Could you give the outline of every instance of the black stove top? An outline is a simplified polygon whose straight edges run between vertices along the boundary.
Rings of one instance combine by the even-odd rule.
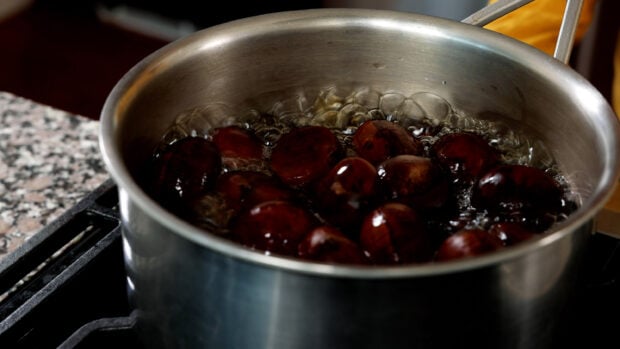
[[[0,348],[113,348],[143,348],[135,333],[135,321],[126,294],[118,204],[117,189],[112,181],[108,180],[91,194],[0,262]],[[579,307],[576,315],[559,346],[599,348],[617,347],[616,326],[612,319],[620,312],[620,241],[602,234],[594,234],[589,247],[588,268],[590,272],[585,294],[573,307]]]
[[[126,295],[117,193],[114,183],[110,179],[91,194],[4,259],[0,265],[0,348],[111,348],[110,341],[133,344],[128,347],[140,347],[133,333],[133,321]]]

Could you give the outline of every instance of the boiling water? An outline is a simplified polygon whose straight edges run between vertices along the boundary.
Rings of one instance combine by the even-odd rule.
[[[430,147],[438,138],[447,133],[460,132],[473,132],[482,135],[495,147],[501,151],[503,163],[525,165],[543,169],[565,188],[569,188],[551,154],[543,142],[524,130],[515,129],[514,125],[509,126],[501,118],[491,119],[481,119],[459,113],[443,98],[432,93],[422,92],[407,96],[396,92],[383,93],[366,89],[362,89],[341,96],[336,88],[323,89],[315,98],[310,99],[303,95],[297,95],[278,101],[268,111],[249,110],[241,115],[234,115],[231,108],[222,104],[213,104],[181,114],[166,133],[160,145],[160,149],[180,138],[195,136],[210,137],[212,128],[234,124],[251,129],[266,143],[264,158],[268,159],[270,150],[280,137],[294,127],[310,125],[326,126],[336,134],[350,156],[354,154],[351,145],[352,136],[363,122],[373,119],[384,119],[402,125],[424,144],[427,156]],[[198,224],[209,229],[215,226],[221,229],[232,213],[222,209],[224,204],[217,197],[206,196],[195,210],[201,212]],[[469,206],[471,188],[465,188],[455,193],[463,219],[470,222],[468,227],[489,227],[488,218]],[[235,159],[224,159],[224,171],[237,170],[251,170],[269,173],[269,166],[266,162]],[[445,228],[450,230],[450,224],[455,226],[459,223],[451,220]],[[566,197],[572,200],[570,192]],[[557,217],[560,221],[566,217]]]
[[[434,94],[425,92],[417,93],[407,97],[399,93],[381,93],[370,90],[359,90],[345,96],[339,96],[335,87],[321,91],[313,101],[300,94],[277,102],[267,111],[248,110],[244,115],[233,115],[231,109],[222,104],[215,104],[181,114],[166,133],[161,144],[162,148],[178,139],[190,136],[200,136],[209,137],[211,131],[214,127],[237,124],[250,128],[268,145],[267,150],[285,133],[292,127],[307,125],[320,125],[328,127],[336,133],[345,146],[350,145],[350,140],[359,125],[370,119],[385,119],[402,125],[424,143],[426,149],[445,133],[468,131],[484,135],[488,141],[502,152],[504,163],[519,164],[545,169],[562,182],[552,155],[543,143],[532,135],[508,125],[499,118],[493,120],[475,118],[458,112],[443,98]],[[244,164],[251,167],[261,166],[257,164]]]

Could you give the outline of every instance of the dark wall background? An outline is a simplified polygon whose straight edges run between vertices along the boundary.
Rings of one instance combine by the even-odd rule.
[[[458,0],[432,0],[433,9],[424,8],[431,0],[302,0],[222,1],[217,3],[207,0],[21,0],[30,3],[23,10],[10,16],[0,17],[0,91],[7,91],[64,110],[96,119],[109,92],[122,75],[141,59],[183,33],[174,30],[182,24],[190,24],[184,30],[191,31],[239,18],[271,12],[323,7],[357,7],[388,8],[416,12],[432,10],[432,15],[442,15],[438,3],[453,3]],[[613,75],[612,57],[620,22],[620,0],[600,0],[594,24],[583,43],[576,46],[571,63],[575,69],[591,81],[606,97],[610,98]],[[128,9],[158,16],[168,26],[164,32],[131,28],[137,21],[118,21],[108,18]],[[471,10],[469,1],[458,3]],[[446,9],[446,18],[454,11]]]
[[[122,26],[104,22],[97,15],[97,10],[123,5],[158,14],[172,21],[177,20],[191,21],[197,29],[242,17],[276,11],[317,7],[321,6],[319,1],[292,1],[276,0],[223,2],[218,4],[221,9],[215,9],[212,1],[174,0],[170,1],[123,0],[37,0],[29,7],[0,21],[0,91],[10,92],[51,106],[98,120],[100,111],[109,92],[122,75],[145,56],[169,42],[171,38],[130,30]]]

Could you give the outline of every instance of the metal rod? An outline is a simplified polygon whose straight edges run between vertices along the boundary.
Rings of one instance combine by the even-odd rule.
[[[517,9],[534,0],[500,0],[485,7],[469,16],[460,22],[477,26],[483,26]]]
[[[567,2],[554,53],[554,58],[558,59],[558,60],[567,64],[570,58],[570,55],[573,47],[574,39],[578,21],[581,11],[583,3],[583,0],[567,0]]]

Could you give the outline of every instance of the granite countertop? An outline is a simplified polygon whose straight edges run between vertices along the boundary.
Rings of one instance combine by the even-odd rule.
[[[13,251],[109,178],[100,154],[98,143],[99,122],[82,116],[72,114],[8,93],[0,91],[0,260]]]

